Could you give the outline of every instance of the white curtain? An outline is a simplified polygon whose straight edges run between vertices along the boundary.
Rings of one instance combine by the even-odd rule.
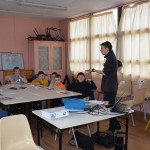
[[[97,69],[103,69],[104,60],[104,56],[101,54],[100,49],[100,44],[106,41],[110,41],[112,43],[114,52],[116,52],[117,33],[116,26],[113,14],[113,12],[107,12],[96,16],[92,16],[91,21],[91,67]]]
[[[87,69],[89,69],[90,65],[90,56],[89,35],[89,18],[84,18],[79,20],[73,21],[71,21],[69,25],[70,29],[69,38],[70,39],[69,44],[69,48],[68,52],[69,56],[69,62],[70,70],[72,74],[76,74],[81,71],[82,72],[83,72]]]
[[[121,19],[119,26],[118,42],[117,55],[123,62],[123,71],[124,77],[129,79],[136,80],[139,78],[150,78],[150,2],[146,2],[148,3],[140,3],[132,7],[128,6],[124,7],[123,8]]]

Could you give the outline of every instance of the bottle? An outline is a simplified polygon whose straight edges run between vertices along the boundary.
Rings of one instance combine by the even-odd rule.
[[[9,78],[6,83],[6,84],[10,84],[11,82]]]

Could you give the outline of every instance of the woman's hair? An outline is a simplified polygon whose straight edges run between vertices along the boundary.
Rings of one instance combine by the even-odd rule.
[[[104,47],[109,49],[109,51],[112,51],[112,44],[108,41],[101,43],[100,46],[104,46]]]
[[[85,74],[82,72],[80,72],[77,74],[77,78],[79,75],[83,75],[85,78]]]
[[[118,67],[123,67],[123,65],[121,61],[119,60],[117,60]]]

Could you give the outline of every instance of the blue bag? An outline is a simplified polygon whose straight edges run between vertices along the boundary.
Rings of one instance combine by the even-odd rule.
[[[85,99],[77,98],[62,98],[62,100],[66,109],[79,110],[84,110],[88,108],[88,106],[86,106],[90,103],[84,100]]]

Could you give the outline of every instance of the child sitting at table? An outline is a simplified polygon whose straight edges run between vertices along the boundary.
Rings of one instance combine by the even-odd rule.
[[[46,79],[45,75],[43,71],[39,71],[38,73],[38,77],[32,81],[32,85],[33,84],[37,86],[47,86],[47,88],[49,84],[47,78]]]
[[[13,74],[14,75],[10,76],[9,81],[11,83],[27,83],[28,82],[25,76],[20,73],[20,71],[19,67],[14,67],[13,70]]]
[[[61,79],[61,75],[57,74],[55,77],[55,82],[53,88],[55,90],[66,90],[66,88],[64,84],[62,83]]]
[[[66,91],[66,87],[65,86],[62,82],[61,79],[61,75],[57,74],[55,77],[55,82],[53,88],[55,90],[62,90]],[[61,98],[57,98],[59,99],[53,99],[51,102],[50,106],[51,108],[55,107],[59,107],[61,103]]]
[[[50,77],[49,84],[49,89],[52,89],[54,85],[55,81],[55,77],[58,73],[57,72],[53,72]]]
[[[83,72],[79,72],[77,76],[77,81],[76,82],[72,84],[72,91],[77,92],[83,94],[77,97],[81,98],[85,98],[89,97],[89,100],[90,98],[91,100],[90,95],[91,90],[95,90],[97,88],[95,84],[93,85],[95,85],[93,89],[93,87],[90,83],[86,81],[85,74]]]
[[[49,83],[43,71],[39,71],[38,73],[38,77],[32,81],[32,85],[33,83],[35,86],[44,87],[48,87],[49,85]],[[46,106],[46,101],[41,101],[43,102],[37,102],[33,103],[32,108],[35,109],[39,109],[47,107]]]

